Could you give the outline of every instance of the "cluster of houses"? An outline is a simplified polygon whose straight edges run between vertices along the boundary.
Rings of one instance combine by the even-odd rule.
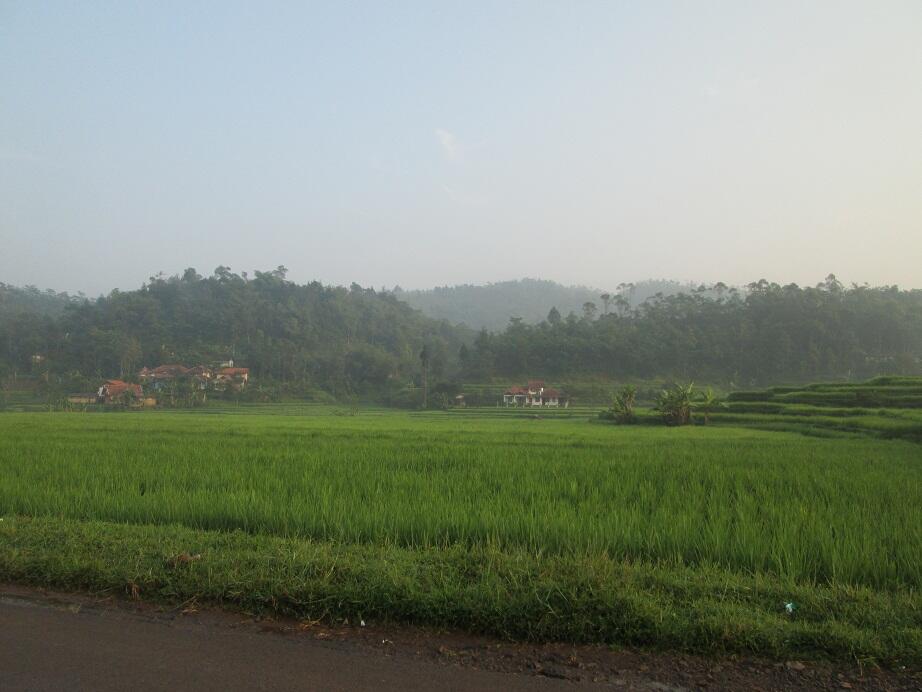
[[[139,372],[139,379],[142,385],[155,392],[170,388],[176,382],[182,380],[190,381],[203,390],[210,389],[221,391],[229,389],[237,391],[244,389],[249,379],[249,368],[235,367],[232,360],[222,363],[216,367],[209,367],[200,365],[189,368],[179,364],[162,365],[152,369],[145,367]]]
[[[245,388],[249,379],[249,368],[234,367],[233,361],[228,361],[213,367],[205,366],[186,367],[178,364],[163,365],[152,368],[145,367],[137,374],[141,384],[127,382],[117,379],[106,380],[95,393],[70,395],[67,400],[73,404],[121,404],[133,406],[156,406],[158,396],[165,392],[173,392],[178,385],[186,384],[199,391],[239,391]]]
[[[539,380],[531,380],[524,386],[512,386],[504,392],[503,399],[504,406],[543,407],[568,407],[570,401],[558,390],[546,387],[544,382]]]
[[[144,367],[138,374],[139,383],[131,383],[116,379],[106,380],[95,393],[69,395],[68,400],[74,404],[116,404],[140,407],[156,405],[158,398],[168,394],[172,397],[178,388],[188,391],[239,391],[245,388],[249,380],[249,368],[235,367],[232,360],[212,367],[202,365],[191,367],[175,364],[162,365],[152,368]],[[503,405],[509,407],[568,407],[570,402],[568,397],[558,390],[546,387],[544,381],[530,380],[523,386],[513,385],[503,392]],[[455,397],[455,406],[465,406],[464,394]]]

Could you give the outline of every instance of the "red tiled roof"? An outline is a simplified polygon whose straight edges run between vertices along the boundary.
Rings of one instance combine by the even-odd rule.
[[[546,388],[542,393],[542,398],[559,398],[561,393],[557,389]]]
[[[538,380],[529,380],[527,384],[529,389],[539,389],[544,387],[544,381]]]
[[[154,368],[151,372],[158,375],[163,374],[167,374],[171,375],[176,374],[185,374],[188,370],[185,366],[178,364],[165,364]]]
[[[129,383],[119,380],[107,380],[103,386],[106,390],[106,394],[110,397],[114,397],[119,395],[126,391],[131,391],[136,397],[141,397],[142,393],[141,385]]]
[[[513,386],[505,391],[505,394],[514,395],[523,395],[528,393],[523,387],[517,386]]]

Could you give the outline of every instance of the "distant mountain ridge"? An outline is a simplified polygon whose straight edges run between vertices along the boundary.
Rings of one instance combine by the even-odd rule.
[[[647,280],[622,289],[607,291],[585,286],[568,286],[546,279],[524,278],[480,285],[467,284],[406,291],[396,287],[393,295],[430,317],[447,320],[453,323],[462,323],[474,329],[503,330],[512,318],[518,318],[527,323],[538,323],[546,318],[551,308],[555,308],[563,315],[573,312],[581,315],[584,303],[593,302],[601,312],[603,308],[602,294],[614,296],[623,293],[625,299],[635,306],[657,293],[668,295],[692,290],[693,285],[669,280]]]

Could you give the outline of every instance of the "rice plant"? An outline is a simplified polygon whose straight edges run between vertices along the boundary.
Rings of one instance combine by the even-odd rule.
[[[841,583],[886,588],[918,587],[922,580],[922,449],[917,444],[856,437],[830,439],[722,426],[595,426],[586,418],[534,418],[429,412],[413,414],[374,410],[341,417],[332,409],[290,407],[287,415],[216,415],[207,413],[57,414],[10,413],[0,416],[0,513],[102,520],[145,525],[179,524],[191,528],[406,547],[489,546],[546,555],[602,555],[612,559],[682,566],[717,566],[747,574],[765,573],[804,583]]]

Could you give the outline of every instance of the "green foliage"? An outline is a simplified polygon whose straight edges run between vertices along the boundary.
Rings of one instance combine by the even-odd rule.
[[[458,544],[568,556],[608,554],[611,558],[676,566],[715,566],[740,572],[769,574],[801,583],[838,583],[890,588],[922,584],[922,533],[905,529],[922,523],[922,475],[917,444],[860,438],[826,439],[724,427],[609,426],[588,424],[584,418],[487,415],[476,411],[405,413],[358,409],[356,415],[339,417],[322,408],[229,405],[223,416],[210,412],[139,412],[132,414],[0,414],[0,505],[6,512],[143,524],[182,524],[191,528],[297,536],[348,543],[389,543],[417,549]]]
[[[767,429],[777,429],[819,434],[841,434],[874,436],[888,438],[903,438],[922,442],[922,378],[889,377],[856,383],[816,383],[801,387],[775,387],[765,390],[730,393],[725,409],[716,413],[715,420]]]
[[[611,381],[704,381],[751,388],[763,383],[866,378],[886,371],[891,385],[901,377],[922,373],[922,291],[902,291],[894,287],[843,287],[831,279],[812,289],[756,282],[741,291],[718,284],[707,289],[665,285],[655,294],[647,295],[654,286],[622,284],[614,294],[575,289],[569,305],[544,299],[562,287],[550,282],[530,281],[435,290],[425,299],[454,301],[456,297],[472,309],[481,304],[501,315],[503,331],[477,333],[427,318],[401,301],[420,298],[417,292],[378,293],[371,289],[325,287],[315,282],[301,287],[285,279],[284,267],[246,278],[222,266],[205,279],[192,270],[170,278],[154,277],[139,291],[116,292],[94,301],[0,285],[0,376],[48,376],[48,383],[77,374],[83,378],[130,377],[140,366],[175,362],[206,363],[233,358],[250,369],[254,379],[307,390],[321,389],[334,396],[386,399],[404,387],[458,377],[470,382],[515,381],[532,377],[579,382],[603,381],[596,387],[606,391]],[[903,407],[908,400],[895,400],[886,392],[805,389],[788,392],[792,403]],[[519,295],[533,298],[528,314],[514,309]],[[428,367],[417,357],[426,347]],[[442,311],[453,320],[464,318]]]
[[[192,269],[172,278],[154,277],[138,291],[114,292],[95,301],[53,298],[63,303],[60,311],[39,311],[34,305],[44,294],[31,301],[18,300],[16,310],[0,310],[0,369],[34,374],[33,355],[41,355],[41,369],[59,381],[73,373],[89,378],[118,377],[131,380],[141,366],[172,363],[207,364],[232,358],[249,369],[253,380],[285,388],[295,385],[301,392],[320,388],[338,397],[385,393],[414,381],[420,366],[415,354],[427,348],[431,376],[438,379],[457,370],[456,353],[470,335],[464,330],[426,318],[393,296],[354,285],[349,289],[316,284],[298,285],[286,280],[284,267],[250,277],[238,275],[222,266],[206,279]],[[171,401],[183,400],[185,393],[174,392]],[[11,291],[0,286],[0,299]]]
[[[65,293],[59,293],[49,289],[42,291],[34,286],[16,287],[0,282],[0,317],[17,315],[25,313],[47,317],[59,317],[68,306],[83,300],[82,296],[73,297]]]
[[[922,377],[904,377],[895,382],[891,378],[887,378],[887,383],[881,383],[882,378],[876,378],[866,382],[842,383],[816,383],[800,387],[774,387],[763,390],[741,391],[731,392],[727,398],[729,402],[759,402],[781,404],[806,404],[818,406],[847,407],[857,407],[922,408]]]
[[[695,411],[700,411],[703,415],[702,423],[708,424],[712,413],[726,409],[726,404],[720,400],[711,387],[707,387],[699,396],[697,400],[693,402],[692,406]]]
[[[669,425],[686,425],[691,423],[694,393],[694,386],[692,382],[685,385],[675,384],[661,392],[657,400],[655,410],[659,411],[664,421]]]
[[[691,379],[749,386],[764,383],[871,377],[883,372],[898,375],[922,374],[922,291],[901,291],[894,287],[861,287],[830,289],[828,281],[813,289],[753,282],[744,292],[717,286],[702,290],[654,296],[638,305],[632,300],[609,299],[609,308],[596,318],[557,317],[533,325],[521,320],[510,323],[502,333],[481,335],[472,346],[464,370],[466,379],[517,378],[529,376],[563,379],[599,377],[611,380]]]
[[[508,325],[511,318],[517,318],[528,324],[535,324],[546,318],[550,324],[560,323],[563,316],[570,313],[583,314],[585,304],[601,302],[603,315],[608,314],[614,305],[619,313],[637,306],[645,300],[658,295],[671,295],[694,290],[693,285],[667,280],[652,280],[619,286],[619,294],[614,294],[582,286],[566,286],[547,280],[526,278],[483,285],[465,285],[438,287],[433,289],[405,291],[395,287],[394,293],[397,297],[431,317],[465,324],[475,329],[502,330]]]
[[[570,411],[542,412],[540,418],[502,409],[404,413],[353,406],[346,410],[293,404],[240,406],[229,402],[192,411],[82,414],[0,414],[0,580],[123,593],[174,603],[192,599],[254,611],[324,619],[361,617],[469,629],[537,641],[558,640],[666,647],[691,651],[753,653],[776,657],[861,657],[894,663],[922,660],[922,534],[910,528],[922,523],[922,475],[917,444],[852,437],[827,439],[719,426],[674,428],[593,426]],[[458,384],[435,384],[431,396],[451,396]],[[184,551],[203,555],[180,568],[172,558]],[[820,407],[789,403],[814,420]],[[789,600],[799,604],[796,618],[783,611]],[[735,413],[713,413],[722,424]],[[918,416],[918,409],[892,414]]]
[[[513,316],[530,323],[537,323],[554,311],[559,320],[561,312],[581,312],[583,303],[596,299],[599,295],[595,290],[584,287],[567,287],[548,280],[525,279],[518,281],[506,281],[480,286],[468,285],[436,288],[428,290],[407,291],[395,290],[395,296],[431,317],[465,324],[475,329],[502,330]]]
[[[260,534],[197,530],[174,524],[159,526],[6,516],[0,522],[0,579],[51,588],[138,596],[148,601],[177,605],[192,601],[257,613],[333,623],[362,618],[375,625],[396,621],[490,633],[505,638],[539,642],[562,641],[641,646],[723,655],[729,652],[779,658],[816,658],[904,665],[922,661],[922,602],[918,590],[881,591],[849,585],[796,583],[770,575],[737,573],[710,566],[687,568],[637,561],[622,561],[604,554],[541,555],[525,550],[456,544],[427,548],[404,548],[391,544],[353,544]],[[792,600],[798,604],[797,618],[785,614],[783,604]],[[175,557],[187,552],[202,556],[193,562],[178,563]]]
[[[631,385],[625,385],[613,396],[611,408],[601,415],[602,418],[624,424],[636,423],[637,417],[635,409],[637,390],[635,386]]]

